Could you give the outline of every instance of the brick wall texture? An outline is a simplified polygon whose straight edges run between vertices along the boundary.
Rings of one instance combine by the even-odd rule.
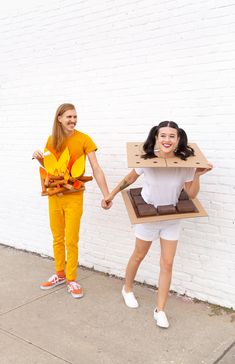
[[[234,57],[235,3],[230,0],[179,1],[175,0],[146,1],[134,0],[64,0],[58,1],[54,0],[0,15],[1,30],[0,35],[0,154],[1,178],[0,201],[0,243],[38,253],[52,256],[51,237],[48,220],[47,198],[40,196],[40,185],[37,162],[31,160],[32,151],[42,149],[47,137],[50,133],[55,111],[59,104],[70,101],[76,105],[78,114],[78,129],[90,135],[98,145],[97,155],[111,189],[128,171],[126,153],[126,141],[143,141],[151,127],[163,120],[173,120],[186,130],[190,141],[197,143],[207,157],[214,165],[214,170],[201,178],[201,190],[198,196],[210,216],[183,221],[183,229],[175,260],[173,280],[171,288],[178,293],[228,307],[235,307],[235,231],[234,227],[235,209],[235,125],[234,121],[235,77]],[[95,182],[88,182],[80,238],[80,264],[104,272],[123,277],[126,265],[134,245],[134,234],[121,196],[117,196],[112,209],[106,212],[100,208],[101,194]],[[137,281],[155,285],[159,271],[159,242],[155,240],[137,275]],[[91,173],[87,164],[87,174]]]

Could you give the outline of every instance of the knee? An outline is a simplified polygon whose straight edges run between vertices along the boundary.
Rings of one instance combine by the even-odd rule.
[[[141,263],[145,256],[146,255],[138,252],[134,252],[133,257],[132,255],[133,260],[137,263]]]
[[[173,261],[167,259],[161,258],[160,264],[161,268],[161,270],[165,271],[166,272],[171,273],[172,271],[173,265]]]

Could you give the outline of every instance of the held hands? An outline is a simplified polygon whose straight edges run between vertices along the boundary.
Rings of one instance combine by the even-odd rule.
[[[108,210],[106,209],[110,209],[112,205],[112,201],[114,197],[110,194],[107,196],[103,199],[102,198],[101,204],[102,208]]]
[[[112,204],[112,201],[107,201],[104,199],[102,199],[101,204],[102,208],[106,210],[111,208]]]

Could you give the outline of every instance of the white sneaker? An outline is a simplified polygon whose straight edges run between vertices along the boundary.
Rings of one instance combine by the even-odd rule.
[[[124,299],[126,305],[130,308],[137,308],[139,305],[135,297],[133,292],[125,292],[125,288],[123,285],[122,291],[122,295]]]
[[[156,320],[156,324],[160,327],[164,328],[168,328],[169,327],[169,323],[166,315],[164,311],[160,311],[158,312],[156,308],[154,311],[154,319]]]

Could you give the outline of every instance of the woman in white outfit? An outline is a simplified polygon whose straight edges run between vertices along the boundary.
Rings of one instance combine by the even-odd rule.
[[[160,238],[161,255],[160,262],[160,272],[158,286],[157,304],[154,310],[154,318],[158,326],[165,328],[169,328],[169,323],[165,311],[166,304],[172,276],[173,263],[180,231],[180,220],[172,220],[168,221],[137,224],[134,227],[136,239],[135,249],[129,260],[126,270],[125,283],[122,289],[122,295],[127,306],[131,308],[138,308],[138,303],[133,292],[133,282],[140,264],[148,252],[153,240]],[[156,208],[160,205],[168,205],[172,204],[176,205],[182,188],[186,190],[190,198],[195,198],[199,191],[200,186],[199,181],[201,176],[213,168],[209,163],[208,168],[179,168],[175,167],[167,168],[135,168],[115,187],[106,200],[106,203],[112,200],[117,193],[134,183],[140,175],[144,174],[144,181],[142,191],[142,196],[146,203],[153,204]],[[187,136],[184,130],[178,127],[176,123],[172,121],[164,121],[152,128],[143,147],[145,152],[144,158],[169,158],[177,156],[184,160],[195,153],[188,145]]]

